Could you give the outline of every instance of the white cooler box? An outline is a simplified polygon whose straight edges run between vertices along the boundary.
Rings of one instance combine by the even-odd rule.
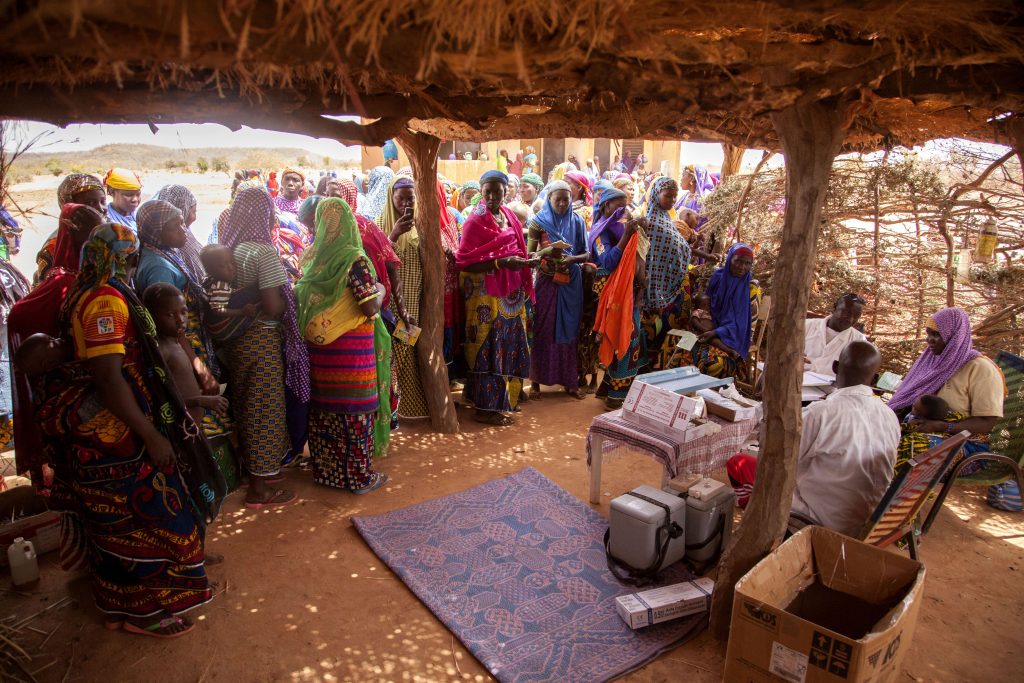
[[[696,562],[704,562],[712,559],[727,542],[731,533],[735,502],[735,493],[729,485],[708,478],[704,478],[688,489],[685,501],[686,511],[686,553],[689,560]]]
[[[682,498],[651,486],[643,485],[612,500],[610,506],[609,533],[609,552],[613,558],[638,570],[646,570],[656,562],[659,550],[667,537],[663,527],[665,520],[665,509],[634,494],[656,501],[667,506],[670,512],[670,522],[675,522],[684,533],[669,541],[664,558],[656,571],[682,559],[686,551],[686,539],[685,526],[687,519],[686,501]]]

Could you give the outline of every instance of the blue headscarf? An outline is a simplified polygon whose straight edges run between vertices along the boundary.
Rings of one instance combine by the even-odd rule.
[[[603,202],[604,193],[615,188],[610,181],[605,179],[599,179],[594,184],[592,189],[593,197],[593,206],[595,213]]]
[[[480,177],[479,184],[481,187],[485,184],[496,181],[506,186],[509,184],[509,177],[504,173],[497,170],[488,170]]]
[[[625,216],[625,207],[618,210],[611,216],[606,217],[601,215],[602,209],[607,202],[620,198],[625,198],[626,194],[616,188],[612,187],[602,191],[600,199],[594,206],[594,218],[587,242],[589,251],[593,252],[596,240],[604,231],[609,231],[616,242],[622,237],[624,226],[622,220]]]
[[[397,145],[394,140],[388,139],[383,146],[383,156],[385,161],[398,159],[398,150]]]
[[[744,359],[748,356],[752,333],[752,320],[750,298],[750,286],[752,275],[749,271],[742,277],[734,276],[731,272],[731,260],[741,252],[753,257],[753,250],[748,244],[738,243],[730,248],[724,265],[715,270],[710,279],[706,292],[710,296],[712,317],[716,327],[715,331],[723,343],[734,350]]]
[[[569,185],[563,181],[556,181],[548,185],[548,197],[540,211],[532,218],[532,222],[546,232],[551,242],[564,241],[572,246],[563,252],[569,255],[577,255],[587,252],[587,234],[584,220],[572,210],[571,202],[563,214],[556,213],[551,205],[551,195],[556,191],[563,190],[569,192]],[[576,339],[581,318],[583,303],[582,270],[580,264],[571,264],[569,268],[570,282],[564,285],[558,285],[555,333],[555,343],[570,343]]]

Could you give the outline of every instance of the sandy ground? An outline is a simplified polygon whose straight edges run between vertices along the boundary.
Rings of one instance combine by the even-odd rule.
[[[273,511],[245,511],[238,492],[232,495],[210,533],[210,550],[225,554],[226,563],[209,570],[225,591],[198,613],[198,631],[182,639],[163,642],[105,630],[92,603],[87,578],[70,576],[57,568],[53,554],[44,557],[41,585],[29,594],[0,594],[0,614],[30,615],[70,593],[76,604],[42,615],[30,624],[47,633],[60,627],[38,655],[34,652],[45,636],[34,634],[27,640],[37,668],[53,663],[38,675],[40,681],[163,680],[188,681],[491,681],[486,671],[365,545],[351,524],[352,515],[376,514],[458,491],[531,466],[586,501],[585,430],[601,405],[593,399],[580,402],[546,391],[543,400],[527,404],[516,428],[480,427],[461,409],[464,433],[444,436],[431,433],[423,422],[403,427],[379,468],[392,476],[389,486],[362,497],[314,485],[306,472],[290,471],[287,485],[300,492],[300,503]],[[984,505],[981,491],[957,490],[921,548],[928,574],[919,625],[903,671],[907,681],[1019,681],[1017,653],[1024,649],[1022,590],[1024,586],[1024,516],[998,512]],[[635,682],[720,680],[725,647],[705,633],[623,679]],[[622,453],[606,460],[600,513],[607,515],[609,498],[642,483],[658,484],[659,465],[640,454]]]

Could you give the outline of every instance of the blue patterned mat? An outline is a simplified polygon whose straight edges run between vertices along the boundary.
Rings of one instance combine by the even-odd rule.
[[[636,669],[701,630],[707,619],[703,614],[632,631],[615,612],[614,597],[632,592],[608,571],[602,539],[608,521],[531,467],[517,473],[458,493],[377,516],[352,518],[357,529],[374,551],[460,640],[493,675],[502,682],[547,681],[578,681],[587,683],[610,680]],[[665,574],[665,584],[692,578],[679,562]]]

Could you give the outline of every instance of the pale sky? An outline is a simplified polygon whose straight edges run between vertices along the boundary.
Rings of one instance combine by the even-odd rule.
[[[38,152],[84,151],[108,144],[145,144],[177,149],[195,149],[211,147],[254,148],[290,147],[303,149],[318,155],[327,155],[337,159],[354,159],[359,157],[359,148],[342,145],[334,140],[244,127],[236,132],[217,124],[176,124],[160,125],[155,135],[145,124],[72,124],[63,129],[49,124],[25,121],[14,126],[13,135],[16,141],[26,140],[45,132],[45,137],[31,150]]]

